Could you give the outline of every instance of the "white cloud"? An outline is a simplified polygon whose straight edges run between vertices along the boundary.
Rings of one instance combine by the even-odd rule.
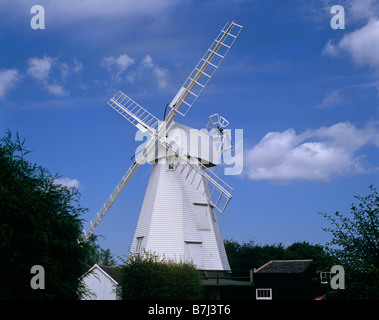
[[[61,72],[62,80],[64,80],[69,76],[76,73],[80,72],[83,68],[83,64],[80,62],[74,57],[73,59],[73,63],[71,66],[69,63],[65,62],[59,62],[59,67]]]
[[[320,109],[333,107],[341,105],[343,102],[341,92],[342,91],[337,89],[330,93],[329,93],[325,96],[323,100],[317,107],[320,108]]]
[[[121,54],[118,58],[112,57],[104,57],[101,63],[101,66],[108,70],[111,74],[112,75],[112,79],[116,81],[121,81],[121,74],[130,66],[135,63],[135,59],[131,57],[126,54]]]
[[[141,63],[142,67],[147,68],[153,68],[154,64],[153,66],[153,61],[151,56],[150,55],[146,55],[142,61]]]
[[[367,173],[378,168],[369,167],[365,162],[364,156],[355,154],[358,150],[369,144],[379,147],[379,132],[377,128],[377,123],[369,123],[363,129],[358,129],[349,122],[343,122],[327,127],[322,127],[316,130],[310,130],[298,135],[292,128],[282,132],[270,132],[255,146],[246,152],[245,161],[245,171],[248,177],[253,180],[271,180],[280,183],[288,183],[295,180],[322,181],[329,181],[332,177],[350,174]]]
[[[50,21],[53,21],[55,25],[60,24],[73,24],[79,22],[83,23],[84,21],[95,20],[102,24],[106,21],[118,19],[123,19],[127,21],[134,19],[139,19],[148,16],[160,16],[170,7],[178,2],[177,0],[142,0],[138,1],[132,0],[79,0],[56,0],[54,1],[43,1],[40,4],[44,6],[46,14],[50,16]],[[1,0],[0,5],[1,11],[17,19],[22,18],[26,16],[30,16],[30,8],[37,3],[35,0]]]
[[[324,47],[322,53],[323,55],[332,56],[330,57],[335,57],[339,54],[339,50],[337,46],[333,44],[331,40],[328,40],[328,41]]]
[[[111,75],[111,80],[119,82],[125,79],[128,83],[133,83],[146,77],[147,76],[153,78],[157,83],[160,88],[166,88],[168,84],[168,69],[161,67],[153,61],[153,58],[149,55],[145,55],[145,57],[137,63],[137,59],[131,57],[126,54],[122,54],[116,58],[112,56],[103,58],[101,62],[101,66],[109,71]],[[134,65],[134,67],[130,66]]]
[[[168,74],[168,70],[166,68],[162,68],[158,66],[154,66],[152,72],[155,77],[160,88],[166,88],[168,84],[168,80],[167,78]]]
[[[21,77],[21,76],[18,70],[16,69],[6,69],[4,70],[0,70],[0,98],[3,98],[7,93],[10,90],[16,86],[19,81],[20,83]]]
[[[76,179],[71,179],[67,177],[63,177],[65,178],[57,179],[54,182],[54,184],[59,185],[66,186],[64,187],[71,188],[79,188],[80,184],[78,180]]]
[[[323,49],[323,54],[336,57],[344,53],[349,54],[357,65],[364,66],[369,66],[379,71],[379,18],[372,18],[366,25],[359,29],[350,33],[345,34],[341,40],[334,45],[330,39]]]
[[[152,75],[157,82],[158,86],[163,89],[167,87],[168,83],[168,69],[161,67],[155,63],[150,55],[146,55],[141,61],[138,68],[128,73],[126,79],[128,82],[133,83],[147,75]]]
[[[28,59],[28,66],[27,73],[34,77],[35,79],[40,80],[46,80],[48,77],[53,64],[53,58],[45,56],[46,57],[40,58],[36,58],[36,57]]]
[[[379,15],[379,3],[375,0],[349,0],[351,1],[347,1],[347,5],[349,14],[350,17],[356,20],[362,20],[360,19],[369,20],[373,18],[378,15]]]
[[[67,77],[73,74],[80,72],[83,68],[82,63],[73,58],[73,63],[71,64],[61,61],[57,58],[53,58],[48,56],[45,56],[42,58],[35,57],[28,59],[27,65],[28,63],[27,74],[28,74],[35,79],[50,93],[57,96],[68,96],[69,92],[64,89],[63,85],[58,83],[59,81],[56,76],[52,75],[52,71],[55,69],[60,71],[61,77],[60,81],[66,81]]]
[[[158,1],[154,0],[142,0],[138,1],[130,0],[110,0],[106,1],[100,0],[83,0],[79,1],[73,0],[58,0],[53,3],[47,3],[45,9],[50,11],[56,17],[59,22],[70,23],[87,19],[103,19],[108,18],[114,20],[120,18],[130,20],[139,16],[140,19],[143,16],[158,16],[171,5],[177,1],[173,0],[162,0]]]
[[[68,93],[63,87],[63,86],[56,84],[46,84],[45,87],[48,92],[54,95],[59,96],[67,96],[68,94]]]
[[[141,64],[144,69],[148,70],[150,69],[158,84],[160,88],[164,88],[167,87],[168,81],[167,83],[168,70],[159,66],[153,62],[153,60],[151,56],[150,55],[146,55],[142,61]]]

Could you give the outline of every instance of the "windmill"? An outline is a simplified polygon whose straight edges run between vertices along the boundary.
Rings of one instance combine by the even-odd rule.
[[[174,122],[174,118],[178,113],[185,116],[216,71],[243,28],[233,21],[226,24],[184,83],[169,105],[171,109],[165,119],[161,121],[121,91],[117,92],[108,102],[110,106],[140,130],[151,135],[142,152],[138,154],[130,167],[98,213],[83,231],[82,238],[86,241],[106,214],[142,163],[147,161],[154,164],[146,192],[131,248],[131,253],[140,253],[144,250],[151,251],[168,258],[190,260],[200,269],[209,270],[230,270],[215,210],[223,213],[232,197],[233,189],[208,168],[215,165],[215,154],[209,146],[209,136],[202,132]],[[188,148],[200,139],[203,143],[199,147]]]

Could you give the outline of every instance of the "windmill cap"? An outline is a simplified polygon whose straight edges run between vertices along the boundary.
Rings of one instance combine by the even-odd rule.
[[[173,142],[183,150],[184,154],[198,159],[203,164],[208,167],[219,164],[217,149],[211,137],[207,133],[206,129],[199,130],[173,121],[167,132],[167,139]],[[174,155],[174,152],[159,144],[154,151],[149,154],[147,159],[148,163],[165,163],[166,158]]]

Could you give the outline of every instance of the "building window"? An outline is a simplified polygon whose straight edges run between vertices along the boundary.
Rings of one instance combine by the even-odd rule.
[[[202,231],[209,231],[211,230],[210,226],[209,211],[208,205],[206,204],[195,203],[195,210],[196,218],[197,230]]]
[[[256,300],[272,300],[272,289],[256,289]]]
[[[137,240],[135,253],[139,254],[140,253],[141,253],[142,246],[142,242],[144,237],[137,237]]]
[[[170,170],[176,170],[177,167],[179,162],[179,157],[177,156],[172,156],[170,157],[166,157],[166,160],[168,165],[167,169]]]
[[[320,272],[320,276],[321,284],[326,284],[330,283],[327,281],[330,280],[331,276],[330,278],[330,272]]]

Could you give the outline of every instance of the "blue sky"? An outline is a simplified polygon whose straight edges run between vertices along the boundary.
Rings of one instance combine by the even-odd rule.
[[[85,217],[89,221],[100,208],[131,164],[131,158],[141,142],[135,140],[136,128],[105,104],[118,90],[122,90],[157,117],[163,118],[164,109],[227,21],[234,20],[244,28],[222,65],[186,117],[175,120],[198,129],[205,128],[209,115],[217,112],[229,120],[231,129],[243,129],[244,163],[242,174],[222,176],[234,189],[234,198],[219,219],[224,239],[290,245],[297,240],[325,244],[331,236],[320,229],[328,224],[317,212],[348,212],[355,195],[368,193],[370,184],[379,185],[379,2],[370,0],[323,1],[224,0],[212,1],[143,0],[137,1],[128,0],[38,1],[45,9],[45,30],[33,30],[30,24],[33,15],[29,12],[36,1],[2,0],[0,8],[0,131],[3,136],[7,128],[19,133],[32,151],[29,159],[62,175],[62,183],[80,188],[82,206],[90,208]],[[143,165],[95,231],[106,238],[99,240],[102,246],[121,256],[126,255],[134,233],[152,165]],[[330,8],[337,3],[345,8],[345,29],[332,29]]]

